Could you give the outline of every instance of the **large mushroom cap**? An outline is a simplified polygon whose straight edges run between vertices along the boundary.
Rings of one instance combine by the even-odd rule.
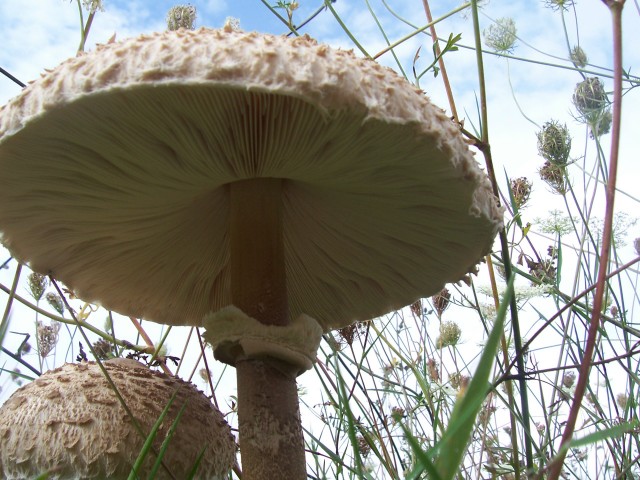
[[[229,279],[229,183],[262,177],[282,179],[284,250],[290,319],[302,313],[312,316],[327,330],[383,314],[441,290],[445,283],[459,281],[490,248],[503,219],[487,180],[455,125],[419,91],[389,69],[345,51],[332,49],[305,37],[293,39],[254,33],[204,29],[153,34],[99,47],[95,52],[70,59],[29,86],[0,111],[0,228],[2,240],[17,258],[29,262],[33,269],[51,273],[85,299],[119,312],[169,324],[199,324],[205,314],[230,304]]]
[[[93,363],[68,364],[46,373],[33,382],[16,391],[0,409],[0,479],[32,478],[47,471],[51,471],[50,479],[126,479],[145,441],[136,430],[98,366]],[[157,452],[181,405],[187,404],[163,461],[176,479],[186,478],[202,450],[205,451],[195,478],[224,479],[235,462],[235,442],[221,414],[202,393],[193,386],[176,378],[152,371],[132,359],[128,362],[108,362],[104,364],[112,380],[145,433],[149,432],[176,390],[177,395],[154,443]],[[150,453],[138,478],[146,478],[156,457]],[[156,478],[171,478],[162,467]]]

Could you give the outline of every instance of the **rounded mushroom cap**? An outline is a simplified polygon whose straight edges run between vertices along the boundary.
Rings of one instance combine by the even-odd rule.
[[[303,36],[295,39],[239,31],[202,29],[151,34],[99,47],[96,51],[68,60],[33,83],[0,111],[0,236],[12,254],[38,271],[50,272],[81,297],[119,312],[167,324],[200,324],[205,314],[231,304],[229,270],[229,188],[231,182],[261,177],[284,179],[282,190],[284,249],[290,319],[306,313],[328,330],[384,314],[439,291],[445,283],[461,280],[490,249],[503,218],[487,180],[455,125],[418,90],[389,69],[347,51],[332,49]]]
[[[97,364],[91,363],[68,364],[46,373],[14,393],[0,409],[0,478],[9,479],[32,478],[47,471],[51,472],[49,479],[126,479],[146,439],[139,434]],[[201,451],[206,448],[195,478],[213,479],[224,478],[235,462],[235,443],[229,427],[220,413],[203,394],[192,385],[177,378],[152,371],[138,362],[132,361],[104,362],[105,367],[146,436],[176,390],[177,395],[157,435],[154,445],[157,452],[183,403],[187,405],[163,459],[164,463],[172,473],[172,477],[161,467],[156,478],[186,478]],[[149,452],[139,478],[146,478],[156,456]]]

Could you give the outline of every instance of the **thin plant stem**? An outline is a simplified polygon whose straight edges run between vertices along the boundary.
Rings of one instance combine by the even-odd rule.
[[[130,316],[129,318],[132,323],[147,345],[152,352],[153,357],[155,357],[158,350],[138,320]],[[172,375],[171,371],[168,368],[164,362],[159,362],[162,369],[167,375]]]
[[[423,32],[432,26],[449,17],[467,8],[471,5],[471,2],[465,2],[465,3],[433,21],[422,27],[418,28],[411,33],[403,37],[397,41],[393,43],[384,49],[375,54],[372,58],[376,59],[396,47],[418,34]]]
[[[561,442],[560,450],[549,468],[548,480],[557,480],[560,475],[569,444],[572,439],[581,405],[588,382],[592,359],[596,344],[604,295],[607,284],[607,274],[611,244],[615,194],[619,148],[622,92],[622,45],[621,20],[624,0],[603,0],[611,12],[613,28],[614,91],[613,96],[612,129],[611,148],[608,179],[605,194],[606,201],[604,227],[599,264],[598,274],[588,335],[573,401],[566,423]]]
[[[340,26],[354,44],[362,53],[366,58],[371,58],[371,56],[356,38],[344,23],[338,14],[332,6],[330,2],[326,4],[328,9],[329,9]]]
[[[452,115],[456,123],[459,123],[459,119],[452,91],[444,61],[441,54],[441,50],[439,46],[439,41],[434,24],[428,0],[422,0],[424,11],[430,26],[429,28],[434,45],[436,57],[437,56],[443,83],[446,91],[449,104],[451,109]]]
[[[527,471],[532,472],[534,468],[533,457],[533,449],[530,422],[530,417],[527,385],[525,375],[525,369],[521,335],[516,300],[516,296],[512,295],[510,300],[511,322],[513,333],[517,368],[519,376],[520,396]],[[480,32],[477,0],[472,0],[471,5],[476,51],[476,61],[478,72],[480,95],[481,132],[481,143],[479,147],[485,158],[487,169],[496,197],[499,198],[497,183],[492,160],[489,140],[487,100]],[[504,227],[499,233],[504,267],[507,278],[511,278],[512,274],[508,242]]]

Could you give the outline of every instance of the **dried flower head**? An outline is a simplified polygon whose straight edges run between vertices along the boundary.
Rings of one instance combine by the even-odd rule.
[[[460,374],[459,372],[455,372],[449,376],[449,380],[453,388],[457,390],[459,389],[464,390],[468,385],[470,381],[470,377],[465,375]]]
[[[493,414],[496,412],[497,408],[492,402],[489,401],[484,403],[478,415],[478,419],[480,423],[484,426],[486,426],[490,420]]]
[[[413,315],[419,318],[423,317],[422,316],[423,311],[422,302],[419,298],[417,301],[410,305],[410,308]]]
[[[572,140],[566,125],[562,125],[554,119],[545,123],[541,131],[537,133],[537,143],[539,154],[547,161],[559,166],[563,166],[567,165],[568,160],[570,153]]]
[[[499,53],[512,53],[514,48],[517,37],[517,31],[514,20],[512,18],[504,17],[496,20],[496,22],[483,31],[483,34],[485,45],[490,48]]]
[[[21,370],[17,367],[16,366],[12,372],[11,370],[10,376],[11,380],[19,386],[21,386],[23,382],[22,381]]]
[[[401,421],[404,417],[405,416],[405,412],[404,408],[397,406],[393,406],[391,412],[391,417],[393,421],[393,423],[397,423]]]
[[[566,388],[570,388],[574,385],[576,377],[576,376],[575,372],[571,371],[566,371],[563,376],[562,381],[564,387]]]
[[[459,326],[455,322],[451,321],[446,321],[441,323],[440,330],[440,334],[436,341],[436,345],[438,348],[442,348],[450,346],[456,346],[461,336],[461,330]]]
[[[171,7],[166,17],[167,26],[168,30],[173,31],[183,28],[191,30],[195,29],[195,22],[197,13],[196,8],[192,5],[189,4],[185,5],[179,5]]]
[[[439,367],[438,363],[434,358],[429,357],[426,362],[427,372],[429,377],[432,382],[440,382]]]
[[[527,177],[519,177],[521,178],[512,179],[510,183],[513,199],[516,205],[519,210],[525,207],[530,197],[532,186],[532,182],[528,181]]]
[[[94,354],[96,359],[103,360],[107,360],[114,357],[112,348],[112,344],[107,341],[103,339],[99,339],[99,340],[92,344]]]
[[[355,338],[358,338],[361,333],[366,330],[366,322],[357,322],[348,326],[338,329],[339,342],[343,344],[352,345]]]
[[[619,407],[624,410],[627,406],[629,398],[625,393],[621,393],[616,396],[616,402]]]
[[[367,441],[363,436],[359,435],[357,437],[358,447],[360,452],[363,457],[367,457],[371,451],[371,447]]]
[[[57,294],[53,293],[48,293],[45,298],[51,307],[55,310],[61,315],[65,314],[64,313],[65,307],[64,302],[61,296]]]
[[[543,284],[554,285],[556,281],[557,272],[553,259],[544,259],[539,262],[527,259],[527,263],[530,275],[534,277],[538,282]]]
[[[588,64],[588,59],[586,54],[583,49],[579,46],[574,46],[570,52],[570,58],[575,67],[579,68],[583,68]]]
[[[538,172],[542,180],[549,185],[554,193],[565,195],[568,189],[565,168],[547,160]]]
[[[60,323],[55,321],[52,322],[50,326],[41,321],[37,321],[38,352],[41,358],[47,357],[55,347],[58,341],[59,336],[58,335],[60,328]]]
[[[17,353],[18,356],[26,355],[30,352],[32,348],[30,344],[26,341],[24,341],[19,347]]]
[[[640,255],[640,237],[639,237],[634,240],[634,248],[637,255]]]
[[[209,371],[207,368],[203,367],[204,368],[199,369],[198,373],[203,382],[208,383],[210,380],[210,376]]]
[[[435,310],[439,318],[440,318],[449,305],[451,296],[449,291],[445,288],[438,293],[432,297],[432,302]]]
[[[576,85],[573,96],[573,102],[577,110],[585,117],[587,117],[594,112],[603,110],[608,105],[608,98],[604,86],[598,77],[590,77],[577,84]]]
[[[612,305],[609,310],[610,310],[610,313],[613,318],[617,318],[619,314],[619,311],[617,306],[616,305]]]
[[[590,138],[594,139],[595,138],[609,133],[611,128],[612,120],[612,113],[610,108],[607,108],[599,112],[595,112],[591,117],[591,122],[589,122],[590,132]]]
[[[30,293],[35,300],[39,302],[43,295],[48,285],[48,276],[33,272],[28,277],[28,285]]]

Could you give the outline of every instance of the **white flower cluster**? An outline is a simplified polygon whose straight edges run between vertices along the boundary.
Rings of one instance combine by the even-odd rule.
[[[102,0],[82,0],[83,6],[88,10],[93,13],[96,11],[104,11],[103,3]]]

